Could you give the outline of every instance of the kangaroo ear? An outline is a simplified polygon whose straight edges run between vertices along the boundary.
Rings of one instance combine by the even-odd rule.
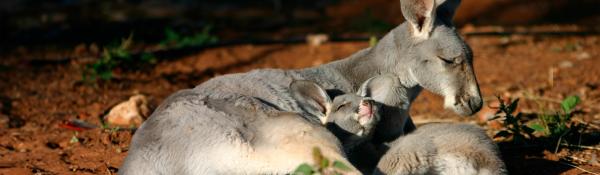
[[[436,4],[437,8],[436,16],[445,21],[446,23],[451,24],[452,24],[452,20],[457,9],[461,2],[461,0],[437,0]]]
[[[433,24],[435,20],[435,7],[436,5],[435,0],[400,0],[402,13],[404,17],[411,27],[411,34],[416,38],[422,40],[429,38],[431,32],[433,28]]]
[[[327,117],[331,107],[332,102],[330,98],[327,94],[325,90],[317,84],[311,81],[303,80],[294,80],[290,85],[290,90],[293,98],[298,101],[302,108],[311,114],[317,116],[321,121],[324,125],[327,121]]]
[[[400,86],[399,80],[395,77],[391,75],[380,75],[371,78],[364,82],[361,86],[357,94],[364,97],[369,97],[378,102],[382,103],[386,102],[387,98],[394,96],[397,92],[396,93],[397,86]]]

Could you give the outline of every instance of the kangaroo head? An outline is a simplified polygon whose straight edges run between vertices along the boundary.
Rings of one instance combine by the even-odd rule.
[[[350,148],[363,142],[371,137],[380,118],[381,101],[392,93],[392,89],[391,85],[394,80],[390,79],[396,77],[388,76],[377,76],[369,79],[363,84],[357,94],[349,93],[337,96],[332,101],[327,95],[326,91],[314,82],[303,80],[295,80],[290,86],[292,93],[295,98],[301,105],[305,109],[310,113],[319,117],[323,124],[338,137],[345,147]]]
[[[405,80],[409,80],[412,84],[417,84],[428,90],[440,95],[444,96],[444,104],[445,108],[450,109],[461,115],[471,115],[479,110],[482,105],[482,101],[477,81],[473,70],[472,61],[472,53],[470,48],[459,35],[452,23],[452,19],[455,11],[461,0],[401,0],[401,6],[403,15],[407,22],[395,30],[395,32],[407,38],[409,42],[404,41],[400,41],[405,54],[396,69],[402,69],[405,74]]]

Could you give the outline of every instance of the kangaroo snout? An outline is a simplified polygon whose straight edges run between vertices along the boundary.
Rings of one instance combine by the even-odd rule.
[[[357,113],[361,114],[362,115],[369,115],[373,114],[373,105],[374,101],[372,100],[366,99],[362,99],[364,100],[361,100]]]
[[[480,95],[473,96],[469,95],[456,95],[458,96],[450,97],[446,97],[445,100],[445,105],[444,105],[446,109],[451,109],[456,113],[463,116],[468,116],[472,115],[480,110],[482,106],[482,100]]]
[[[468,102],[471,113],[467,115],[472,115],[478,111],[482,108],[482,104],[483,104],[482,100],[480,96],[475,96],[477,97],[473,97],[469,98]]]
[[[454,108],[455,112],[461,115],[466,116],[472,115],[480,110],[482,106],[482,100],[480,96],[479,95],[475,96],[468,95],[464,95],[456,99]]]

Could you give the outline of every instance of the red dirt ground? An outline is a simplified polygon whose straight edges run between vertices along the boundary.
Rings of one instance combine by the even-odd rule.
[[[242,72],[259,68],[278,68],[289,69],[313,66],[343,58],[362,48],[369,47],[367,42],[327,43],[317,47],[304,44],[244,45],[207,49],[179,58],[162,59],[155,66],[139,71],[119,71],[114,81],[100,82],[95,86],[81,83],[82,65],[91,61],[89,57],[75,57],[71,59],[45,59],[65,54],[74,55],[71,51],[64,53],[36,53],[21,49],[0,59],[0,149],[0,174],[111,174],[116,172],[126,155],[132,133],[128,131],[114,131],[93,129],[76,132],[58,126],[71,119],[79,119],[99,125],[101,116],[112,106],[134,94],[140,93],[149,96],[151,106],[156,107],[166,97],[177,90],[193,87],[212,77],[233,72]],[[548,101],[559,100],[569,95],[579,95],[583,102],[578,108],[576,119],[589,124],[593,146],[598,147],[600,124],[600,47],[600,35],[570,36],[539,36],[509,35],[505,36],[472,36],[465,38],[474,50],[474,66],[486,103],[492,103],[497,95],[523,98],[520,110],[524,112],[540,112],[540,107],[536,105],[536,100],[527,99],[527,94],[539,95]],[[517,148],[503,149],[503,156],[512,174],[586,174],[581,170],[568,166],[564,161],[558,161],[561,154],[544,153],[542,149]],[[448,121],[477,122],[477,117],[458,117],[454,113],[442,110],[442,98],[426,92],[417,99],[411,112],[416,122]],[[568,152],[587,160],[598,159],[600,153],[596,150],[571,150],[563,149],[561,153]],[[580,167],[592,172],[600,173],[597,160],[595,164],[578,162]],[[556,105],[549,101],[548,109],[555,109]],[[483,124],[491,132],[495,131],[494,127]],[[549,80],[551,70],[555,71],[553,80]],[[74,136],[79,142],[70,143]],[[9,129],[8,125],[17,126]],[[489,108],[481,112],[489,112]]]

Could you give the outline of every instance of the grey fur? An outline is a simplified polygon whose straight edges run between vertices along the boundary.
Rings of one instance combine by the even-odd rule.
[[[375,174],[399,175],[410,175],[433,174],[450,175],[454,174],[471,175],[499,175],[506,174],[505,165],[499,157],[498,149],[491,139],[486,135],[484,130],[476,126],[467,124],[436,123],[422,126],[412,133],[399,138],[390,144],[390,148],[381,159],[378,164]]]
[[[348,93],[337,96],[332,100],[327,94],[326,90],[314,82],[305,80],[296,80],[291,83],[290,87],[292,95],[302,107],[321,120],[321,121],[342,143],[345,149],[349,150],[371,138],[380,119],[383,105],[379,102],[385,101],[390,97],[401,99],[407,102],[408,100],[406,88],[402,88],[400,83],[394,75],[387,74],[371,78],[364,82],[356,94]],[[371,113],[364,113],[365,110]],[[405,107],[401,109],[407,110]]]
[[[363,173],[372,172],[385,150],[384,146],[365,141],[370,140],[378,123],[382,125],[379,121],[384,113],[391,110],[406,116],[396,116],[399,117],[408,117],[408,107],[409,99],[407,95],[407,88],[403,87],[395,76],[390,74],[386,74],[373,77],[364,82],[356,93],[347,93],[342,95],[336,96],[333,100],[329,100],[330,97],[326,95],[296,95],[299,103],[308,105],[306,109],[314,109],[319,106],[328,106],[328,110],[325,112],[316,111],[318,116],[326,126],[342,143],[350,161]],[[301,94],[297,92],[304,92],[304,94],[325,94],[325,90],[319,87],[316,83],[304,80],[295,81],[291,84],[292,94]],[[360,116],[360,107],[362,102],[367,102],[372,105],[373,117],[365,123],[358,120]],[[380,102],[389,101],[390,96],[399,101],[400,107],[393,107],[385,106]],[[326,104],[310,103],[304,101],[314,102],[320,101]],[[317,107],[310,107],[314,105]]]
[[[406,94],[409,102],[415,99],[422,87],[445,96],[448,107],[460,114],[468,115],[477,111],[482,106],[476,79],[472,70],[470,50],[451,25],[432,15],[430,19],[434,22],[428,37],[418,36],[411,32],[411,24],[407,23],[402,24],[383,37],[377,45],[358,52],[348,58],[312,68],[293,70],[264,69],[238,74],[232,74],[216,77],[192,89],[177,92],[162,103],[139,129],[133,137],[129,153],[120,170],[120,174],[278,174],[289,173],[299,163],[312,161],[310,154],[312,147],[319,146],[326,156],[346,162],[342,149],[334,136],[319,126],[319,119],[311,116],[291,95],[288,88],[292,80],[312,80],[325,89],[336,89],[346,92],[355,92],[365,80],[380,74],[393,74],[402,85],[409,88]],[[380,141],[392,140],[403,134],[405,130],[412,130],[414,126],[407,115],[400,114],[402,110],[388,110],[377,127],[373,140]],[[390,107],[411,106],[392,96],[383,104]],[[436,56],[454,60],[452,64],[446,63]],[[417,13],[411,10],[405,13]]]

